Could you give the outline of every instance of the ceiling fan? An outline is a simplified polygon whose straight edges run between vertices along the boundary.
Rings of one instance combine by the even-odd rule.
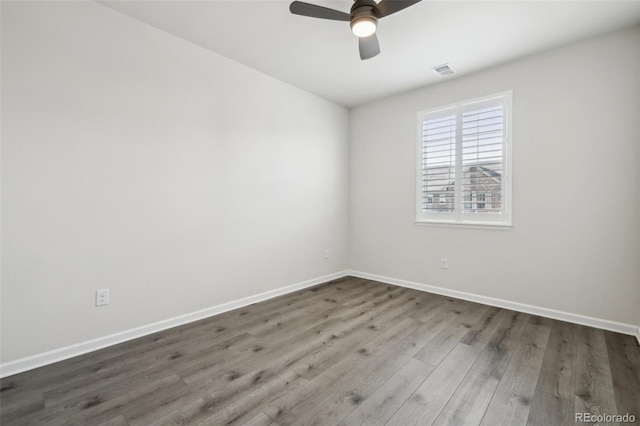
[[[375,33],[378,20],[413,5],[422,0],[383,0],[378,3],[372,0],[355,0],[349,14],[344,12],[316,5],[298,1],[293,1],[290,6],[290,12],[293,14],[317,18],[341,21],[349,21],[352,32],[359,38],[359,49],[361,61],[374,57],[380,53],[380,49],[377,37]]]

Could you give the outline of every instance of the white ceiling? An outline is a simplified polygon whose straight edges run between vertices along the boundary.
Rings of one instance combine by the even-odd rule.
[[[359,59],[356,37],[352,35],[347,22],[331,21],[292,15],[288,9],[290,2],[281,0],[186,1],[150,1],[101,1],[106,6],[291,84],[347,107],[351,107],[409,89],[439,82],[443,79],[431,68],[449,62],[456,73],[453,78],[520,57],[594,35],[600,34],[640,22],[640,0],[616,1],[424,1],[380,21],[377,32],[382,53],[366,62]],[[347,12],[352,4],[351,0],[319,1],[307,1]]]

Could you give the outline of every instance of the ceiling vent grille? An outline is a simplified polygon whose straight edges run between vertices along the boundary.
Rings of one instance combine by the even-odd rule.
[[[448,64],[444,64],[434,67],[433,70],[434,70],[442,76],[445,76],[452,75],[454,72],[450,65]]]

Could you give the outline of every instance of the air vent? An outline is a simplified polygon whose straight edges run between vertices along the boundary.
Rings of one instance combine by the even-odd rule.
[[[454,72],[452,68],[451,68],[449,64],[444,64],[432,68],[442,76],[452,75]]]

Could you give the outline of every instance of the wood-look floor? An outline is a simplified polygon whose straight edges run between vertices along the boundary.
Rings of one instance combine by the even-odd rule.
[[[640,348],[633,337],[360,279],[348,278],[294,293],[1,380],[0,415],[1,425],[229,425],[413,425],[574,425],[574,413],[633,414],[640,419]]]

